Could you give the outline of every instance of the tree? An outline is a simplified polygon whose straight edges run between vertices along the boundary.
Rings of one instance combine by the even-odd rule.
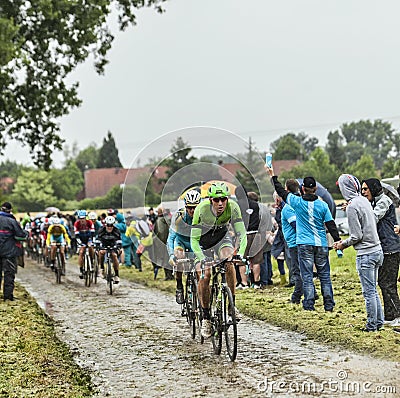
[[[398,160],[394,160],[393,158],[389,158],[383,165],[381,172],[381,178],[390,178],[400,174],[400,159]]]
[[[57,205],[57,201],[52,186],[49,182],[49,173],[45,171],[31,169],[22,171],[17,181],[12,194],[11,199],[15,206],[17,208],[21,211],[43,211],[48,206],[53,205]]]
[[[258,151],[250,137],[249,141],[246,147],[247,151],[241,162],[243,169],[237,171],[236,176],[241,185],[245,187],[248,192],[251,191],[255,192],[260,195],[260,180],[266,180],[266,174],[263,167],[264,165],[263,158]]]
[[[328,133],[327,143],[325,149],[329,157],[330,162],[336,166],[339,171],[345,170],[346,162],[346,155],[345,150],[343,144],[343,137],[341,136],[339,131],[335,131]]]
[[[328,154],[321,148],[317,147],[311,154],[308,159],[302,165],[294,167],[289,171],[282,172],[281,178],[285,180],[289,178],[303,178],[307,176],[312,176],[320,183],[332,193],[335,191],[337,179],[340,173],[335,166],[330,162]]]
[[[190,186],[201,179],[195,166],[193,166],[197,160],[197,158],[189,155],[192,149],[181,137],[178,137],[170,149],[170,155],[160,163],[162,165],[167,167],[167,178],[163,179],[160,179],[160,183],[167,183],[164,189],[164,194],[173,197],[179,196],[186,187]]]
[[[374,162],[373,158],[369,155],[363,155],[356,163],[349,167],[348,173],[353,175],[357,177],[360,181],[364,179],[371,178],[378,178],[378,176]]]
[[[122,167],[121,161],[120,161],[117,148],[113,137],[111,132],[109,130],[107,137],[104,138],[102,147],[99,149],[97,163],[97,168],[103,168]]]
[[[77,155],[75,159],[75,162],[77,166],[82,173],[83,174],[86,170],[90,169],[94,169],[97,167],[99,156],[99,149],[97,148],[95,143],[92,143],[86,148],[80,151]]]
[[[54,194],[58,199],[62,199],[67,201],[76,199],[77,194],[81,191],[84,185],[84,180],[81,172],[73,159],[67,162],[65,167],[61,169],[52,169],[49,173],[49,180],[54,192]]]
[[[78,97],[78,83],[67,84],[67,77],[77,66],[85,61],[89,56],[93,56],[97,73],[102,74],[107,63],[106,57],[114,38],[107,25],[107,20],[112,11],[116,10],[120,29],[123,30],[135,22],[134,10],[138,8],[154,6],[157,11],[162,11],[160,5],[162,0],[71,0],[44,1],[2,0],[0,7],[0,113],[0,153],[2,155],[9,139],[13,139],[28,147],[36,165],[48,169],[51,163],[51,154],[56,149],[62,149],[63,140],[60,136],[57,120],[82,103]]]
[[[355,142],[362,146],[366,154],[368,154],[372,157],[376,167],[380,169],[391,151],[396,149],[395,143],[399,141],[399,138],[395,138],[396,133],[390,123],[378,119],[372,122],[369,120],[360,120],[359,122],[345,123],[341,126],[341,133],[348,145],[351,143]],[[354,156],[349,160],[354,163]],[[399,151],[395,155],[399,156]]]
[[[301,145],[295,138],[294,134],[290,133],[281,137],[275,141],[271,145],[271,149],[273,153],[274,160],[291,160],[295,159],[302,160],[304,153],[304,149]]]

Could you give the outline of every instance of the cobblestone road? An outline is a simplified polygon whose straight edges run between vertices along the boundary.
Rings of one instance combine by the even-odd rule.
[[[79,278],[76,266],[67,265],[67,275],[60,286],[56,284],[54,274],[42,265],[28,263],[24,269],[19,269],[17,279],[56,322],[56,330],[60,339],[69,345],[79,365],[89,370],[100,397],[234,397],[313,396],[330,397],[335,396],[398,397],[400,393],[400,363],[388,362],[358,355],[342,350],[329,348],[306,339],[303,335],[246,318],[239,323],[239,351],[237,361],[231,364],[223,351],[220,357],[213,355],[210,341],[202,344],[191,339],[187,325],[172,297],[160,292],[123,280],[112,296],[108,295],[104,281],[87,289]]]

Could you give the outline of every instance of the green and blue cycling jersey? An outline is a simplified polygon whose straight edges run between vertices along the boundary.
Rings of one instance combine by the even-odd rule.
[[[209,200],[205,200],[196,207],[193,218],[190,238],[191,247],[197,259],[202,260],[205,258],[203,251],[208,249],[216,245],[227,237],[229,224],[231,224],[235,233],[239,240],[238,254],[242,256],[244,255],[247,243],[246,231],[239,206],[234,200],[228,200],[224,212],[217,217],[212,210],[212,205]]]
[[[167,249],[170,256],[174,254],[174,249],[181,249],[184,251],[192,252],[190,242],[190,238],[192,221],[192,217],[182,208],[177,211],[172,218],[167,241]]]

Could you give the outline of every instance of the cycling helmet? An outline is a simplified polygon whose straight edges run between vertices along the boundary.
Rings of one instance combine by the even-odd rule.
[[[78,214],[78,218],[81,219],[82,219],[86,218],[87,214],[86,210],[79,210],[77,216]]]
[[[208,189],[208,196],[211,198],[216,198],[227,197],[231,194],[230,193],[228,186],[223,182],[212,182]]]
[[[94,212],[90,212],[88,215],[89,219],[92,220],[97,220],[97,214]]]
[[[185,205],[188,206],[195,206],[199,204],[201,200],[201,196],[199,192],[195,190],[189,190],[186,194],[184,198]]]
[[[107,216],[104,221],[106,225],[114,225],[115,221],[115,218],[112,216]]]
[[[52,223],[53,225],[56,224],[60,224],[60,218],[57,217],[53,217]]]
[[[115,210],[111,208],[107,210],[107,214],[113,216],[115,214]]]

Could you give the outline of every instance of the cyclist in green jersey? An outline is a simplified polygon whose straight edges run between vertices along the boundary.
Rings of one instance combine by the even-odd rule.
[[[216,182],[211,184],[208,190],[209,201],[205,200],[197,206],[193,216],[191,234],[191,247],[197,260],[197,271],[199,275],[199,295],[203,313],[201,333],[204,338],[209,338],[211,335],[211,328],[209,304],[210,304],[210,290],[209,286],[210,282],[211,271],[209,267],[205,267],[202,273],[201,262],[209,262],[213,260],[210,250],[213,249],[215,254],[221,259],[232,258],[234,251],[234,245],[230,234],[228,228],[231,225],[239,241],[238,255],[243,257],[247,243],[246,232],[240,209],[237,203],[229,200],[229,187],[223,182]],[[232,263],[228,263],[226,277],[228,285],[235,299],[236,276],[234,267]],[[238,320],[240,315],[235,307],[236,317]]]

